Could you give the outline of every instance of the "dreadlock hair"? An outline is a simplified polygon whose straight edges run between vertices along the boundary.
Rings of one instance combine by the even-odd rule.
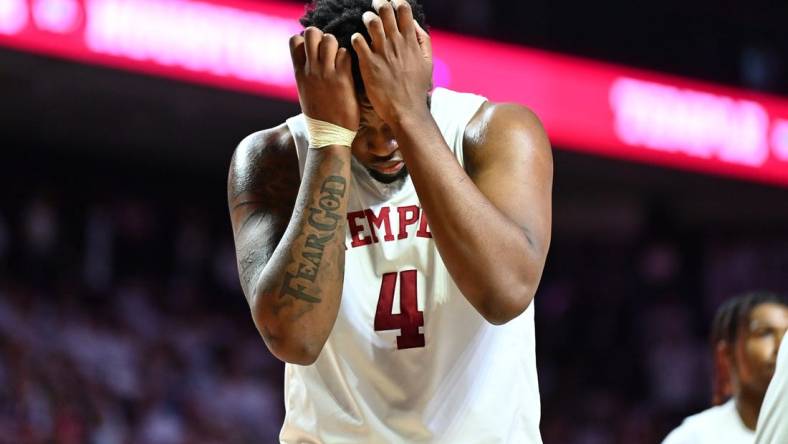
[[[305,27],[314,26],[323,32],[333,34],[337,39],[340,47],[346,48],[351,55],[355,89],[361,96],[365,91],[360,72],[357,56],[351,45],[351,36],[357,32],[363,35],[367,42],[371,41],[367,30],[362,20],[363,13],[367,11],[376,12],[372,5],[370,0],[313,0],[311,4],[306,7],[306,12],[299,22]],[[405,0],[410,4],[414,18],[423,30],[428,30],[423,9],[418,0]]]
[[[774,303],[788,306],[788,301],[783,297],[775,293],[763,291],[758,291],[743,294],[728,300],[718,308],[713,321],[710,336],[710,341],[714,356],[713,392],[712,405],[718,405],[731,395],[730,376],[727,366],[718,355],[717,350],[723,343],[733,348],[741,333],[748,324],[752,311],[758,306],[765,303]]]

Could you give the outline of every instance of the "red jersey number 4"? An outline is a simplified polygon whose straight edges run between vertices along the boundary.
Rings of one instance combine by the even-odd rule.
[[[418,330],[424,325],[423,312],[418,310],[417,286],[417,270],[411,270],[399,272],[387,273],[383,276],[374,323],[374,331],[385,331],[399,329],[401,334],[397,338],[397,349],[403,349],[425,347],[425,335]],[[398,275],[400,282],[400,309],[398,314],[393,313],[394,294]]]

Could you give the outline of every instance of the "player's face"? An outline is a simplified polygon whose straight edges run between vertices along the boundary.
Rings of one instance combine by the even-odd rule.
[[[372,177],[383,183],[391,183],[407,176],[408,172],[391,128],[381,120],[366,97],[361,97],[359,101],[361,109],[361,118],[358,133],[352,144],[352,152],[356,159],[369,170]]]
[[[770,303],[766,303],[756,306],[751,312],[749,324],[743,326],[740,338],[734,351],[736,372],[742,389],[749,390],[753,393],[763,396],[774,373],[777,354],[781,342],[788,328],[788,308],[780,304]]]

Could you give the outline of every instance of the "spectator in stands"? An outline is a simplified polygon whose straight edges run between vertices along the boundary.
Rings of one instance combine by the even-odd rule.
[[[711,337],[715,365],[713,407],[685,419],[683,423],[666,437],[662,444],[750,444],[754,442],[757,418],[769,383],[774,373],[777,354],[782,339],[788,327],[788,305],[785,299],[773,293],[754,292],[729,300],[718,309],[712,328]]]

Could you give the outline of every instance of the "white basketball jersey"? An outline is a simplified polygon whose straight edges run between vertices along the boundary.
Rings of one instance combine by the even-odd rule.
[[[784,337],[778,353],[776,369],[767,391],[758,417],[755,444],[780,444],[788,443],[788,337]]]
[[[731,399],[724,404],[712,407],[699,413],[687,417],[680,426],[673,430],[664,440],[661,444],[752,444],[755,439],[755,432],[747,428],[741,418],[736,408],[735,401]]]
[[[526,444],[541,443],[539,430],[540,406],[535,359],[533,303],[523,314],[502,326],[491,325],[475,310],[457,288],[444,265],[429,230],[429,226],[410,177],[394,192],[371,179],[360,164],[354,161],[349,196],[344,286],[337,321],[317,361],[311,366],[285,365],[285,394],[286,416],[279,439],[284,443],[509,443]],[[462,166],[463,162],[463,138],[466,125],[485,101],[483,97],[436,88],[432,96],[431,111],[447,143]],[[308,145],[303,115],[286,121],[296,143],[302,174]]]

